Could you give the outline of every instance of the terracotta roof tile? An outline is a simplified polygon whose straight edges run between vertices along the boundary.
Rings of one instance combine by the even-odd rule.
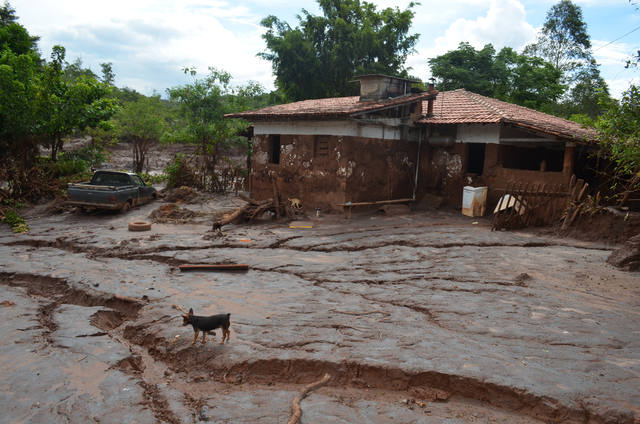
[[[524,107],[476,94],[462,89],[440,92],[434,102],[433,111],[433,116],[423,118],[418,122],[429,124],[492,123],[507,123],[532,130],[550,134],[560,137],[586,141],[591,141],[595,139],[595,130],[583,127],[577,123]],[[426,101],[423,106],[423,111],[428,110]]]
[[[261,109],[239,113],[225,115],[225,117],[236,118],[243,118],[250,121],[261,120],[304,119],[310,118],[321,119],[346,117],[353,114],[364,112],[368,112],[389,107],[418,101],[426,99],[436,94],[424,92],[422,93],[416,93],[394,98],[375,101],[369,101],[359,102],[359,96],[307,100],[267,107]]]

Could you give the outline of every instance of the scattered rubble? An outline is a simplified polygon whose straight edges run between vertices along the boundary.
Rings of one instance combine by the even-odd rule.
[[[156,209],[148,216],[151,221],[155,223],[171,223],[176,224],[189,222],[199,215],[198,213],[189,209],[180,207],[177,203],[168,203],[162,205]]]
[[[621,247],[613,251],[607,259],[608,263],[619,268],[630,271],[635,271],[640,269],[640,234],[635,235],[637,236],[632,237]]]
[[[171,203],[184,203],[191,204],[198,203],[201,197],[199,193],[194,189],[190,187],[186,186],[182,186],[177,188],[167,189],[162,192],[164,197],[164,201]]]

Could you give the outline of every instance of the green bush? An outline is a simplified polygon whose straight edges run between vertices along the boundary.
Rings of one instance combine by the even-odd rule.
[[[107,158],[107,154],[104,148],[100,145],[95,144],[93,145],[89,145],[80,149],[74,151],[64,152],[60,157],[60,159],[65,160],[81,160],[85,162],[88,166],[93,167],[98,167],[104,163]]]
[[[24,218],[12,209],[8,209],[4,212],[4,216],[2,219],[5,223],[11,227],[14,233],[22,233],[30,231],[28,227]]]
[[[197,183],[196,177],[183,154],[177,154],[174,158],[163,170],[167,177],[167,188],[174,188],[183,186],[196,187]]]
[[[60,159],[57,161],[50,164],[51,169],[55,177],[63,177],[72,175],[77,174],[85,173],[88,169],[88,164],[84,159]]]
[[[147,185],[150,185],[160,183],[167,181],[168,177],[165,173],[157,174],[139,173],[139,174]]]

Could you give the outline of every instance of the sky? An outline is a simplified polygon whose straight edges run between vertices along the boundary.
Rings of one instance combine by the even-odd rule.
[[[91,0],[9,0],[21,23],[33,35],[40,36],[39,47],[43,57],[49,58],[52,46],[59,44],[66,48],[68,62],[80,58],[84,66],[100,74],[100,63],[111,62],[116,76],[115,84],[120,87],[129,87],[148,95],[155,93],[165,96],[167,88],[189,83],[193,78],[182,73],[182,68],[195,66],[202,77],[210,66],[229,72],[236,86],[255,80],[269,90],[274,89],[274,78],[270,62],[256,56],[265,49],[260,21],[267,16],[274,15],[296,27],[298,23],[297,16],[303,8],[314,14],[320,14],[315,0],[299,0],[294,5],[288,0],[114,0],[108,2]],[[421,34],[414,53],[406,60],[411,74],[425,81],[431,76],[427,60],[457,48],[459,42],[468,41],[478,50],[489,42],[498,50],[505,46],[521,51],[523,47],[534,41],[550,7],[558,1],[538,0],[454,0],[442,1],[422,0],[420,5],[414,6],[415,15],[410,33]],[[625,63],[640,47],[640,0],[616,0],[573,0],[581,7],[593,47],[593,52],[613,96],[618,97],[631,83],[640,84],[640,68],[625,69]],[[409,1],[373,0],[378,9],[389,7],[407,8]]]

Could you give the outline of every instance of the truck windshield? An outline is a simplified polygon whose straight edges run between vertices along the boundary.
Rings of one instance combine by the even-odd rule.
[[[93,184],[100,185],[108,185],[117,186],[130,185],[131,183],[128,175],[124,174],[108,173],[99,173],[94,176],[93,180]]]

